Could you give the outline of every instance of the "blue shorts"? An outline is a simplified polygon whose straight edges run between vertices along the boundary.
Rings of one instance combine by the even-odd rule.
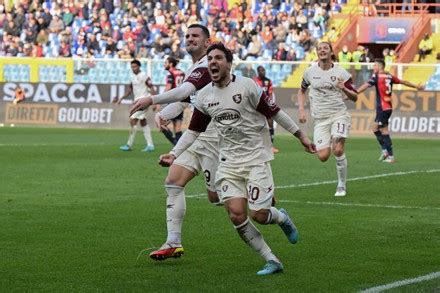
[[[385,110],[387,111],[376,112],[375,122],[379,125],[379,128],[387,127],[389,123],[389,120],[392,114],[392,110]]]

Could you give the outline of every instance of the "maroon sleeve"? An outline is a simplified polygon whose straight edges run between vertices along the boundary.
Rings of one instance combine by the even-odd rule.
[[[401,80],[393,75],[391,75],[392,79],[392,82],[395,84],[400,84],[401,82]]]
[[[204,132],[206,129],[211,120],[211,117],[203,113],[195,107],[194,110],[188,129],[198,132]]]
[[[277,114],[280,110],[279,106],[274,102],[273,102],[263,91],[256,109],[256,110],[262,114],[267,118],[270,118]]]
[[[204,87],[211,82],[211,78],[209,74],[208,69],[205,67],[201,67],[193,70],[189,76],[185,81],[185,82],[189,82],[193,84],[196,88],[198,90],[202,89]]]
[[[357,91],[355,87],[351,78],[349,78],[344,84],[344,86],[348,89],[353,91],[357,93]]]

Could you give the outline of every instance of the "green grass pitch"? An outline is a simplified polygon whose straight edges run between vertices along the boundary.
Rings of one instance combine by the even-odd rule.
[[[18,291],[52,291],[227,292],[263,291],[268,292],[353,292],[440,271],[440,140],[394,139],[396,164],[378,163],[379,150],[375,138],[350,138],[347,143],[349,178],[354,180],[348,182],[348,195],[344,198],[334,198],[335,183],[324,183],[336,179],[334,158],[323,164],[313,155],[304,153],[298,143],[291,137],[278,135],[275,143],[280,150],[272,164],[276,185],[277,206],[287,208],[300,230],[300,243],[291,246],[278,226],[258,226],[268,243],[284,264],[285,273],[264,277],[255,276],[265,262],[241,241],[229,220],[223,208],[210,205],[205,196],[201,178],[197,178],[187,187],[187,215],[184,223],[183,240],[185,253],[181,258],[158,262],[150,261],[147,250],[137,259],[143,249],[160,246],[166,237],[164,179],[168,170],[157,165],[158,155],[169,151],[170,146],[162,135],[155,132],[156,151],[152,153],[139,152],[144,147],[142,132],[138,132],[134,152],[123,152],[118,149],[127,139],[128,131],[30,128],[0,128],[0,288],[1,292]],[[432,292],[440,289],[440,278],[397,288],[398,292]]]

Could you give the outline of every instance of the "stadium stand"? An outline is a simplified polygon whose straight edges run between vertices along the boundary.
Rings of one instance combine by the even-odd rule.
[[[48,58],[73,57],[73,77],[64,64],[56,65],[38,66],[37,73],[39,80],[46,82],[70,81],[103,83],[128,82],[127,63],[119,60],[137,58],[148,60],[144,65],[144,69],[151,73],[154,83],[162,83],[166,74],[162,67],[163,56],[170,55],[182,60],[180,67],[184,69],[190,64],[182,49],[183,33],[187,25],[197,22],[207,25],[211,32],[213,40],[223,42],[234,51],[238,72],[246,75],[240,60],[247,59],[255,72],[257,65],[265,64],[267,75],[272,77],[275,86],[297,87],[300,83],[295,79],[306,67],[290,61],[313,61],[314,46],[318,40],[330,40],[336,43],[345,37],[343,33],[352,21],[351,15],[370,15],[371,3],[357,0],[320,2],[296,1],[228,1],[222,0],[196,1],[162,1],[136,0],[124,1],[102,0],[87,1],[77,0],[56,1],[44,0],[25,1],[7,0],[0,8],[0,57],[43,57]],[[2,81],[28,81],[35,80],[31,64],[5,64]],[[249,55],[253,37],[258,44],[257,54]],[[436,86],[436,76],[433,68],[431,77],[425,77],[430,85]],[[374,14],[380,13],[380,7]]]

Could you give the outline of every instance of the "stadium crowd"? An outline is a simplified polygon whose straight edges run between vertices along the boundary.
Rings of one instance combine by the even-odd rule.
[[[196,22],[206,25],[212,33],[213,41],[221,41],[234,52],[236,58],[244,60],[301,60],[312,47],[314,43],[326,33],[328,20],[333,13],[337,13],[342,9],[337,2],[327,3],[319,1],[302,4],[297,1],[273,1],[269,4],[264,1],[254,1],[251,6],[246,0],[239,0],[236,4],[230,5],[232,1],[220,0],[199,1],[167,0],[158,1],[146,0],[28,0],[21,1],[9,0],[0,5],[0,56],[38,57],[119,58],[145,58],[162,59],[166,54],[179,59],[185,58],[185,53],[182,48],[184,33],[188,25]]]

